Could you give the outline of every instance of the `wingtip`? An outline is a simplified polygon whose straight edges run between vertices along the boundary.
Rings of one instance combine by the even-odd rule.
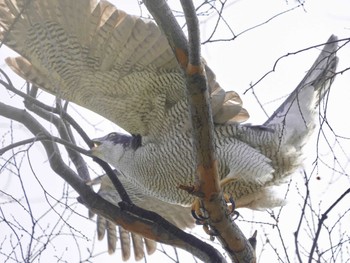
[[[323,52],[331,53],[332,54],[336,52],[337,51],[338,43],[338,38],[337,36],[332,34],[327,41],[322,51]]]
[[[147,252],[148,255],[152,255],[157,249],[157,243],[155,241],[145,238],[144,239]]]
[[[334,42],[338,40],[338,37],[336,35],[332,34],[329,38],[327,42],[327,43],[332,42]]]

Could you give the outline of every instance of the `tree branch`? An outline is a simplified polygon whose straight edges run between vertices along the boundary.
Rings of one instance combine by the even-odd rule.
[[[58,131],[62,139],[71,143],[71,145],[75,145],[74,141],[74,137],[72,137],[68,130],[66,123],[60,118],[48,111],[25,99],[24,103],[27,109],[28,109],[47,121],[53,123]],[[77,170],[79,176],[86,181],[90,180],[89,171],[84,160],[78,151],[73,150],[71,147],[65,147],[69,157],[72,161]],[[35,87],[28,92],[34,91],[34,96],[35,96],[37,88]],[[66,111],[61,108],[61,113],[63,116]]]
[[[79,147],[75,145],[68,141],[61,139],[61,138],[50,135],[49,137],[45,135],[38,135],[38,136],[28,139],[23,140],[15,143],[13,143],[0,149],[0,156],[4,154],[6,152],[14,148],[27,144],[32,144],[39,141],[47,141],[56,142],[63,145],[67,148],[69,148],[75,151],[91,157],[92,156],[90,151]]]
[[[269,75],[274,72],[275,72],[278,64],[281,60],[289,56],[298,54],[309,50],[312,49],[324,46],[324,45],[328,43],[321,43],[323,44],[318,44],[313,46],[302,49],[299,50],[294,52],[290,52],[282,56],[281,56],[275,61],[273,66],[271,70],[266,73],[256,81],[252,84],[251,84],[249,88],[245,90],[243,94],[245,94],[250,90],[252,89],[259,83]],[[341,42],[346,41],[346,43],[344,45],[350,42],[350,38],[346,38],[342,39],[339,39],[334,42]],[[339,50],[341,47],[338,48],[338,49]],[[332,42],[327,42],[330,43]]]
[[[144,3],[160,27],[166,35],[170,44],[179,63],[184,72],[186,79],[186,90],[189,103],[189,109],[192,128],[192,135],[194,152],[197,170],[195,185],[192,189],[192,194],[200,197],[203,204],[208,213],[209,217],[208,223],[215,232],[219,240],[234,262],[255,262],[255,254],[251,245],[237,226],[231,219],[227,212],[227,207],[220,188],[214,142],[214,128],[211,110],[209,100],[209,94],[205,71],[204,67],[201,61],[200,48],[200,38],[198,22],[194,7],[192,1],[185,0],[181,0],[187,24],[189,37],[189,45],[181,29],[166,3],[162,0],[149,0]]]
[[[68,113],[57,108],[54,108],[47,105],[27,94],[23,92],[22,92],[15,88],[7,75],[4,71],[0,69],[0,73],[4,76],[7,81],[6,83],[4,80],[0,79],[0,84],[2,85],[8,90],[25,99],[26,103],[32,103],[32,104],[37,106],[49,112],[57,114],[61,117],[69,122],[79,134],[87,144],[91,147],[92,143],[90,139],[85,132],[77,123]]]
[[[188,63],[188,43],[186,37],[177,21],[167,3],[163,0],[144,0],[144,3],[148,10],[151,14],[155,20],[159,27],[166,36],[170,46],[172,49],[178,61],[182,68],[186,68]]]
[[[309,255],[308,263],[310,263],[313,261],[312,258],[314,253],[317,246],[317,242],[323,225],[324,225],[324,221],[328,218],[328,215],[331,211],[346,195],[350,194],[350,188],[348,188],[343,194],[339,196],[335,202],[324,212],[319,220],[318,225],[312,245]]]
[[[41,140],[49,160],[49,163],[52,169],[63,179],[77,191],[80,196],[79,200],[95,213],[99,214],[116,224],[121,226],[127,230],[141,235],[150,239],[186,250],[205,262],[223,262],[224,260],[218,251],[204,242],[193,236],[182,231],[174,226],[169,227],[169,223],[165,224],[157,215],[157,221],[153,221],[154,213],[147,220],[141,216],[122,209],[112,204],[105,200],[97,194],[69,167],[63,162],[57,145],[51,140]],[[32,116],[27,111],[18,109],[0,102],[0,115],[19,122],[23,124],[36,136],[43,136],[50,137],[50,135],[42,125]]]

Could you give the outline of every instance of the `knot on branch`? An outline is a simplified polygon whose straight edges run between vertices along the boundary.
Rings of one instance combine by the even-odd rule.
[[[185,191],[191,195],[201,198],[204,198],[205,196],[205,195],[202,190],[201,192],[199,185],[198,187],[198,185],[189,185],[191,186],[185,185],[179,185],[178,188]]]

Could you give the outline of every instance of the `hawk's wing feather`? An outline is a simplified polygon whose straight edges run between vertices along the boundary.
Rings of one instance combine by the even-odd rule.
[[[187,110],[184,88],[185,80],[165,36],[152,21],[145,21],[140,18],[126,14],[104,0],[99,2],[80,0],[34,0],[30,1],[18,0],[9,1],[1,0],[0,5],[0,39],[8,46],[19,53],[22,57],[7,59],[8,65],[19,75],[47,91],[64,99],[69,100],[100,114],[133,134],[148,135],[152,138],[159,138],[174,125],[175,117]],[[207,66],[209,89],[215,93],[212,102],[214,121],[221,123],[228,121],[245,121],[249,114],[242,108],[242,103],[238,95],[227,96],[215,79],[214,74]],[[171,110],[176,104],[177,110]]]
[[[121,246],[122,258],[125,262],[126,261],[130,258],[130,248],[131,250],[130,241],[130,233],[123,228],[119,226],[118,228],[119,230],[119,235]],[[97,223],[97,227],[99,228],[99,226]],[[100,216],[98,215],[98,217],[102,217]],[[116,237],[115,235],[115,239],[116,241]]]
[[[157,213],[173,224],[182,229],[190,228],[194,227],[194,220],[191,215],[190,211],[190,207],[185,207],[164,202],[152,196],[144,194],[142,190],[125,177],[116,171],[119,179],[129,194],[130,198],[136,205]],[[123,260],[127,260],[130,258],[131,240],[135,259],[139,260],[143,258],[145,254],[144,249],[144,244],[147,251],[147,254],[150,255],[156,251],[157,242],[144,238],[138,234],[131,233],[119,226],[118,225],[121,251]],[[97,214],[97,227],[98,239],[102,240],[106,231],[107,235],[108,249],[109,253],[113,253],[116,248],[117,236],[116,229],[116,225],[103,217]],[[98,194],[108,201],[116,205],[121,201],[121,199],[108,176],[104,175],[89,182],[90,185],[100,184],[100,188]],[[93,213],[89,210],[89,218],[93,217]]]

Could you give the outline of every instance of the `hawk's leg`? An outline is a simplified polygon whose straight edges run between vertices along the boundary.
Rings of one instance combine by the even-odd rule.
[[[198,198],[196,198],[192,205],[192,209],[191,210],[192,216],[196,219],[196,223],[197,225],[201,225],[203,226],[203,230],[210,236],[210,240],[214,240],[217,235],[217,233],[215,229],[211,228],[210,223],[210,218],[206,210],[203,206],[201,200]],[[235,209],[235,203],[233,199],[232,195],[224,194],[224,198],[227,205],[227,212],[230,217],[234,220],[239,216],[239,214]]]

